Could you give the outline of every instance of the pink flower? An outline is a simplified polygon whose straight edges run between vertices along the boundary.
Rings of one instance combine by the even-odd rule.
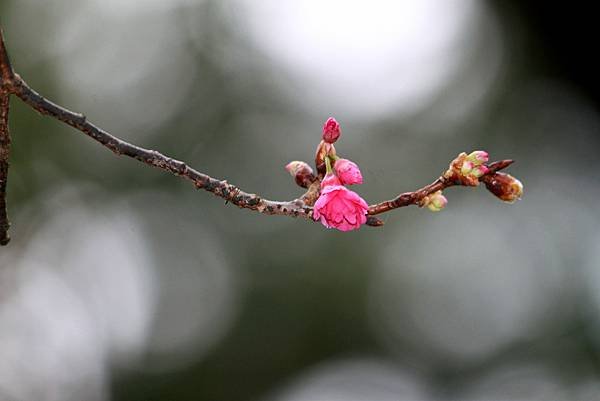
[[[323,132],[322,139],[326,142],[331,144],[337,141],[341,134],[340,126],[338,122],[332,117],[328,118],[323,127]]]
[[[358,166],[353,162],[347,159],[339,159],[335,162],[334,167],[335,171],[341,182],[345,185],[362,184],[363,181],[361,173]]]
[[[334,183],[337,177],[329,174],[330,178],[326,177],[322,184],[326,183],[322,188],[320,196],[314,206],[313,216],[314,220],[320,220],[323,225],[328,228],[335,228],[341,231],[348,231],[360,228],[367,220],[366,216],[368,209],[367,203],[357,194],[341,185],[327,185],[329,182]]]

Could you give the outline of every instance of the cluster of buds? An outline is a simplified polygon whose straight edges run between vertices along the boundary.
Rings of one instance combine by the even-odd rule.
[[[438,212],[442,210],[446,206],[447,202],[447,198],[443,195],[441,190],[434,193],[424,197],[419,204],[420,207],[427,207],[430,211],[434,212]]]
[[[315,157],[315,164],[319,174],[325,174],[326,170],[325,159],[327,156],[336,158],[336,150],[333,144],[341,137],[341,131],[340,124],[332,117],[328,118],[323,127],[322,135],[322,139],[317,147]]]
[[[481,180],[490,192],[500,199],[506,202],[512,203],[521,198],[523,194],[523,185],[519,180],[508,174],[500,172],[495,172],[491,173],[487,165],[489,157],[487,152],[480,150],[467,154],[464,152],[460,153],[451,163],[448,170],[443,174],[444,178],[454,183],[469,186],[477,186]]]
[[[483,176],[488,173],[488,167],[484,164],[488,161],[489,157],[487,152],[479,150],[480,151],[474,151],[469,154],[463,152],[458,155],[451,163],[448,170],[444,173],[444,177],[454,182],[458,182],[462,185],[471,186],[475,186],[479,185],[479,179]]]
[[[357,193],[348,189],[346,185],[362,184],[363,179],[358,165],[350,160],[338,157],[334,144],[341,136],[340,124],[333,118],[329,118],[323,126],[322,139],[317,147],[315,159],[318,174],[323,178],[320,185],[320,194],[314,205],[313,212],[313,219],[321,222],[326,228],[335,228],[341,231],[348,231],[357,229],[367,221],[368,204]],[[299,186],[308,187],[315,179],[312,169],[306,163],[294,161],[288,164],[286,168],[294,177]]]

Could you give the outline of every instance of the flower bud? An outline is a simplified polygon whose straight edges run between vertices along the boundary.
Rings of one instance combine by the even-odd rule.
[[[471,170],[470,174],[475,177],[478,178],[486,174],[489,170],[487,166],[483,165],[480,165],[475,167]]]
[[[462,175],[466,175],[470,174],[474,167],[474,163],[470,161],[466,160],[462,163],[461,169],[460,171]]]
[[[489,168],[484,164],[484,160],[488,160],[488,154],[484,151],[474,151],[468,155],[464,152],[460,153],[451,163],[447,171],[443,175],[444,178],[458,184],[468,186],[479,186],[479,179],[484,176],[489,172]]]
[[[325,162],[325,158],[328,156],[336,157],[336,151],[334,145],[323,140],[319,144],[316,150],[315,159],[315,164],[317,168],[318,173],[325,174],[326,170]]]
[[[494,173],[494,174],[484,177],[483,180],[488,190],[500,199],[508,203],[512,203],[521,198],[523,194],[523,185],[519,180],[508,174],[499,172]]]
[[[433,194],[426,197],[426,205],[430,211],[434,212],[438,212],[445,208],[447,201],[446,197],[444,195],[443,196],[441,191],[438,191]]]
[[[345,185],[362,184],[363,180],[360,170],[357,164],[347,159],[342,158],[335,161],[334,167],[335,171],[341,182]]]
[[[302,161],[292,161],[285,166],[285,169],[295,178],[295,182],[300,186],[304,188],[308,188],[316,178],[311,167],[306,163]]]
[[[322,138],[325,142],[332,144],[337,141],[341,134],[340,124],[332,117],[328,118],[323,127],[323,131]]]
[[[480,165],[488,162],[489,158],[488,152],[479,150],[480,151],[474,151],[469,154],[466,159],[472,162],[475,166]]]
[[[324,188],[328,186],[342,185],[342,184],[340,180],[335,174],[329,173],[324,177],[324,178],[321,183],[321,188]]]

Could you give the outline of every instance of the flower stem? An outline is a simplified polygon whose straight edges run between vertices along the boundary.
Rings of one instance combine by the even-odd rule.
[[[328,154],[325,158],[326,170],[326,175],[333,174],[333,168],[332,170],[331,160],[329,155]]]

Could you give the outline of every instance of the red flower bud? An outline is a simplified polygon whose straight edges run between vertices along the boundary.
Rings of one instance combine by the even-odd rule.
[[[359,168],[357,164],[347,159],[342,158],[335,161],[334,168],[337,175],[341,181],[343,185],[363,184],[363,179]]]
[[[325,142],[332,144],[337,141],[341,134],[340,124],[332,117],[328,118],[323,127],[323,131],[322,138]]]

